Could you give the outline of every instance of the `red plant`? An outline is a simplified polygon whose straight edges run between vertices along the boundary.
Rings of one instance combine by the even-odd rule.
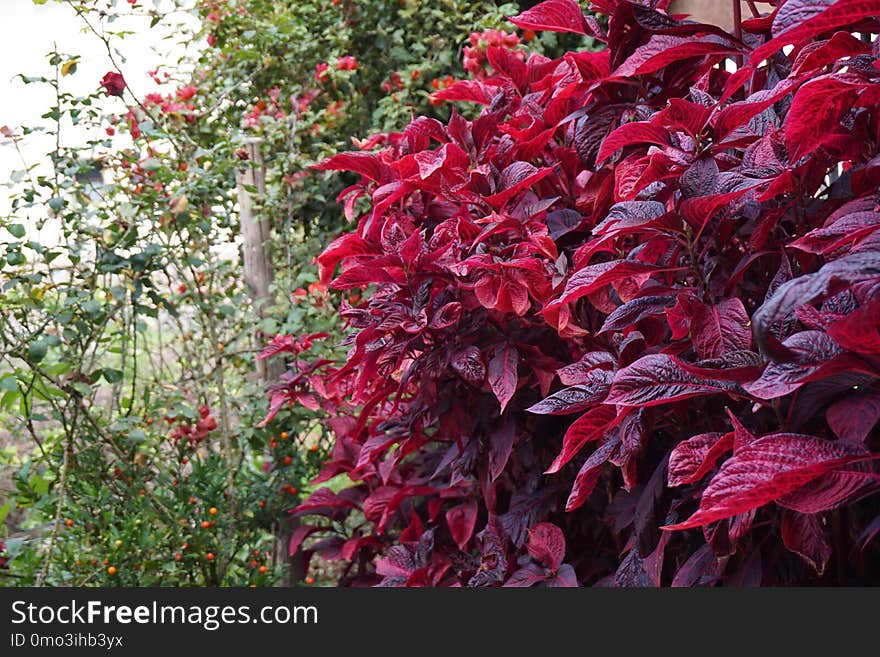
[[[295,510],[316,520],[298,532],[291,549],[316,532],[324,534],[313,549],[352,564],[344,583],[403,585],[772,585],[880,582],[875,535],[879,529],[876,461],[880,407],[880,105],[880,48],[853,35],[880,31],[880,1],[780,2],[771,14],[743,22],[741,40],[714,26],[671,18],[662,2],[595,1],[592,6],[609,17],[605,31],[572,0],[547,0],[511,20],[523,29],[587,33],[607,46],[598,52],[571,52],[554,61],[534,54],[523,62],[504,47],[486,47],[491,77],[456,82],[434,97],[486,105],[473,122],[454,112],[447,125],[423,116],[382,140],[384,151],[336,154],[317,168],[356,172],[361,179],[340,197],[351,220],[358,197],[368,196],[372,206],[318,258],[323,283],[362,295],[356,306],[342,302],[341,313],[352,329],[344,363],[297,361],[273,399],[273,408],[316,394],[331,413],[336,443],[317,484],[344,473],[354,484],[338,492],[320,487]]]

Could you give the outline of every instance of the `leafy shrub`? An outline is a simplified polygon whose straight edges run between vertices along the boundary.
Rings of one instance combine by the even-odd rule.
[[[353,483],[339,492],[320,487],[297,510],[315,520],[294,538],[294,544],[316,534],[315,551],[352,562],[346,583],[397,585],[733,585],[876,582],[878,517],[876,457],[880,411],[880,267],[878,47],[855,34],[879,31],[880,2],[790,0],[742,24],[742,37],[665,14],[666,2],[595,1],[592,8],[608,16],[607,30],[570,0],[546,0],[512,20],[521,28],[590,34],[607,46],[598,52],[570,52],[555,60],[534,54],[523,61],[502,44],[485,49],[493,75],[455,82],[434,97],[485,105],[478,119],[416,117],[404,131],[373,138],[364,151],[336,154],[318,168],[360,173],[360,182],[346,191],[346,208],[365,196],[371,207],[357,216],[357,230],[338,236],[319,258],[322,281],[359,298],[339,311],[352,329],[346,360],[309,370],[304,376],[331,411],[336,443],[316,484],[344,474]],[[278,385],[275,394],[290,402],[303,395],[303,387]]]

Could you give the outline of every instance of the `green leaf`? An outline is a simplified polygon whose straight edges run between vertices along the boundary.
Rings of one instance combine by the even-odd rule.
[[[12,500],[8,500],[0,509],[0,525],[4,522],[9,513],[12,509]]]
[[[116,383],[122,380],[123,374],[121,370],[110,368],[104,368],[102,371],[104,377],[107,382],[111,383]]]
[[[23,238],[26,232],[25,227],[21,224],[13,224],[8,227],[8,231],[17,239]]]
[[[49,199],[48,204],[52,211],[57,214],[63,209],[64,205],[64,199],[56,196]]]

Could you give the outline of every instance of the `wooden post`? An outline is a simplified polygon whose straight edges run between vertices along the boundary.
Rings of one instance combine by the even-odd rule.
[[[270,316],[273,304],[271,289],[274,276],[269,248],[271,228],[269,221],[256,210],[252,190],[256,190],[257,199],[265,196],[265,169],[260,148],[262,140],[258,138],[250,138],[245,140],[249,166],[237,174],[237,183],[244,278],[258,317],[262,319]],[[303,565],[301,552],[289,556],[288,547],[291,534],[299,524],[295,517],[280,519],[275,531],[275,556],[288,566],[280,585],[293,587],[303,576]],[[257,378],[268,384],[277,382],[285,370],[283,362],[277,359],[256,360]],[[255,333],[255,340],[258,345],[265,343],[267,338],[259,328]]]

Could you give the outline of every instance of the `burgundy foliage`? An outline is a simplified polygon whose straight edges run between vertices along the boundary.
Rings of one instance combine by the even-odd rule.
[[[877,455],[880,448],[880,47],[858,35],[880,32],[880,0],[779,1],[772,14],[744,21],[741,40],[714,27],[670,17],[662,0],[600,0],[592,8],[608,16],[607,29],[582,14],[574,0],[546,0],[512,20],[520,27],[590,34],[605,45],[597,52],[571,52],[554,61],[535,54],[523,61],[496,47],[486,53],[494,75],[455,83],[436,97],[485,105],[473,122],[454,112],[447,125],[421,116],[402,132],[381,136],[382,150],[336,154],[317,168],[360,174],[341,199],[358,228],[337,238],[318,259],[323,282],[337,289],[366,291],[361,302],[340,309],[351,330],[347,359],[338,363],[303,361],[302,343],[283,338],[270,349],[299,353],[292,370],[274,390],[273,409],[298,400],[330,410],[337,443],[316,485],[345,474],[351,483],[339,492],[321,486],[298,509],[317,552],[349,561],[346,585],[531,586],[783,585],[880,582]],[[369,198],[369,210],[357,215],[359,197]]]

